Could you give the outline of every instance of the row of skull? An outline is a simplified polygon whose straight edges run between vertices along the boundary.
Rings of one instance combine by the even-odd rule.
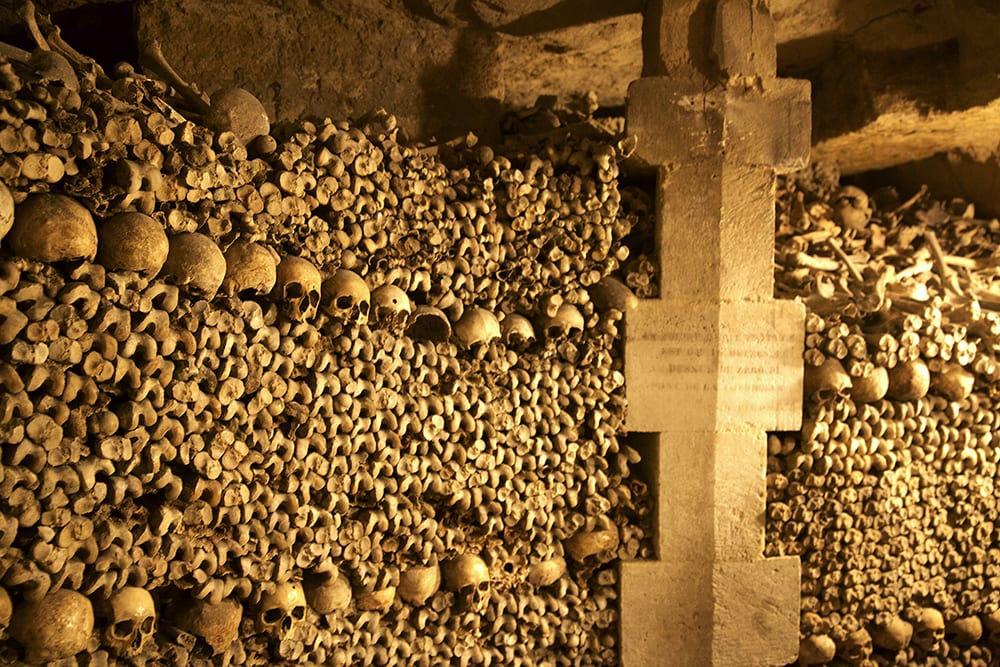
[[[120,658],[129,659],[142,655],[154,639],[160,623],[167,622],[174,632],[186,633],[204,645],[210,655],[223,653],[238,638],[244,613],[242,605],[234,599],[185,599],[167,614],[166,622],[159,617],[153,595],[145,589],[135,586],[124,586],[97,605],[97,619],[94,605],[81,593],[66,589],[54,591],[35,601],[26,601],[13,605],[5,589],[0,589],[0,628],[9,628],[10,635],[21,644],[24,659],[32,664],[68,658],[90,648],[97,620],[103,621],[104,627],[98,632],[101,643]],[[275,584],[262,594],[252,619],[254,630],[278,642],[294,635],[307,616],[307,606],[320,615],[345,610],[353,600],[357,609],[373,611],[386,610],[396,597],[416,606],[423,606],[442,586],[453,593],[463,609],[481,612],[488,599],[491,586],[491,572],[482,557],[473,553],[463,553],[439,565],[413,566],[402,573],[397,586],[355,594],[346,578],[333,567],[302,582],[290,581]],[[559,556],[533,564],[526,573],[527,580],[537,588],[552,585],[566,573],[566,561]]]
[[[894,615],[872,624],[869,628],[861,627],[844,633],[836,640],[827,633],[809,634],[801,639],[798,663],[803,666],[827,664],[836,657],[848,665],[864,665],[877,649],[889,653],[899,654],[912,646],[926,655],[935,655],[946,640],[959,646],[970,646],[980,641],[986,632],[994,640],[1000,636],[1000,610],[983,616],[967,616],[947,623],[939,610],[929,607],[914,607],[902,616]]]
[[[151,217],[139,212],[118,213],[96,227],[89,211],[74,200],[61,194],[32,194],[6,218],[0,213],[0,235],[15,254],[33,260],[53,262],[95,259],[111,271],[132,271],[149,278],[160,275],[198,298],[212,299],[221,288],[225,294],[243,296],[272,295],[289,318],[300,322],[314,318],[320,311],[337,319],[358,324],[372,323],[397,330],[404,327],[416,337],[447,341],[452,335],[466,347],[502,338],[511,345],[524,345],[536,340],[535,326],[528,317],[516,313],[505,316],[502,321],[489,311],[479,307],[461,308],[453,325],[444,311],[431,305],[414,305],[404,290],[390,283],[371,289],[359,274],[342,268],[327,278],[309,261],[295,256],[279,257],[275,251],[259,243],[237,240],[223,253],[209,237],[196,232],[184,232],[168,238],[162,226]],[[538,323],[546,338],[574,337],[584,329],[584,319],[579,309],[570,303],[561,303]],[[9,190],[0,183],[0,200],[12,200]],[[622,285],[616,291],[628,292]]]

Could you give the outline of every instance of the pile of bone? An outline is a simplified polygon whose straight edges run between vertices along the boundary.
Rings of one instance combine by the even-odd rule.
[[[648,199],[618,194],[616,148],[592,134],[568,130],[524,139],[510,160],[475,145],[474,139],[422,148],[397,143],[394,119],[382,112],[363,123],[303,123],[277,141],[240,94],[232,114],[219,112],[232,99],[220,94],[199,109],[197,89],[149,78],[121,66],[111,77],[64,45],[51,25],[27,13],[42,50],[0,64],[0,347],[0,626],[0,660],[181,663],[204,658],[219,664],[615,664],[617,660],[617,561],[649,556],[649,503],[644,484],[630,473],[639,456],[625,444],[620,322],[635,297],[611,275],[628,255],[626,236]]]
[[[974,207],[961,201],[935,202],[923,190],[904,202],[889,188],[869,195],[855,186],[840,187],[834,170],[816,166],[786,181],[779,200],[776,248],[776,293],[806,303],[804,422],[802,432],[770,435],[768,465],[767,554],[798,554],[802,563],[800,664],[891,665],[990,665],[1000,656],[1000,553],[996,530],[999,451],[991,438],[1000,413],[996,356],[1000,352],[996,250],[1000,242],[1000,222],[976,218]]]

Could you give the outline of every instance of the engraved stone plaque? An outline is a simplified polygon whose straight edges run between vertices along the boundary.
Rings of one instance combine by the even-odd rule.
[[[663,301],[648,301],[629,316],[626,333],[626,383],[629,394],[628,426],[630,430],[667,432],[749,426],[772,430],[797,429],[801,418],[802,367],[801,357],[804,311],[801,304],[786,301],[691,304]]]

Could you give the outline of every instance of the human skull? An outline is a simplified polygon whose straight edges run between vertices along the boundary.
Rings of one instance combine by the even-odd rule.
[[[419,305],[414,309],[406,330],[407,335],[416,340],[427,340],[435,342],[447,342],[451,336],[451,324],[443,311],[438,308],[427,305]]]
[[[391,284],[385,284],[371,291],[371,310],[370,314],[373,324],[382,328],[393,329],[404,327],[413,309],[408,295],[400,288]]]
[[[639,300],[629,287],[619,280],[611,276],[607,276],[589,289],[589,297],[599,312],[604,312],[610,310],[616,310],[622,313],[630,312],[639,306]]]
[[[934,608],[921,608],[914,619],[914,632],[912,643],[929,652],[936,651],[945,636],[945,624],[942,614]]]
[[[864,627],[847,634],[839,648],[837,655],[850,665],[859,665],[867,661],[873,652],[872,637]]]
[[[471,611],[482,611],[488,602],[491,585],[489,569],[485,562],[480,556],[466,552],[442,564],[443,580],[447,589],[455,593],[461,605]]]
[[[10,230],[14,222],[15,206],[12,194],[9,188],[0,180],[0,239],[4,238]]]
[[[92,605],[86,597],[75,591],[62,589],[48,594],[39,601],[22,603],[14,611],[9,634],[24,647],[26,661],[35,664],[72,657],[88,647],[94,628],[94,615]]]
[[[851,377],[840,362],[834,357],[829,357],[819,366],[806,366],[803,377],[803,391],[805,396],[821,400],[828,400],[840,396],[844,396],[849,393],[853,385]]]
[[[352,600],[353,592],[349,581],[335,569],[330,572],[316,573],[307,577],[304,583],[304,592],[307,601],[314,611],[320,614],[327,614],[347,608]]]
[[[887,392],[887,397],[900,401],[919,400],[926,395],[930,387],[930,372],[928,366],[923,360],[918,358],[905,362],[898,363],[889,370],[889,384]]]
[[[272,291],[276,283],[277,257],[273,250],[260,244],[240,239],[231,244],[224,254],[226,262],[226,274],[221,287],[226,294],[245,298],[249,296],[266,295]]]
[[[64,195],[51,193],[30,194],[15,210],[13,225],[5,239],[13,253],[25,258],[46,262],[68,261],[82,259],[92,261],[96,256],[98,244],[97,231],[91,213],[84,207],[73,199]]]
[[[167,258],[169,250],[169,241],[162,225],[150,216],[139,212],[124,212],[113,216],[102,222],[98,230],[97,262],[112,271],[122,270],[138,272],[151,279],[158,274]]]
[[[970,646],[976,643],[982,638],[983,632],[983,625],[981,620],[975,616],[969,616],[956,619],[951,621],[946,624],[946,629],[949,640],[961,646]]]
[[[13,610],[11,598],[5,588],[0,588],[0,636],[2,636],[3,632],[7,629],[11,622]]]
[[[547,340],[578,336],[584,329],[584,319],[578,308],[572,304],[562,303],[553,317],[542,317],[541,328]]]
[[[73,66],[66,57],[56,51],[49,49],[36,49],[31,54],[28,63],[40,82],[46,83],[51,82],[59,82],[68,90],[79,91],[79,81]]]
[[[403,600],[415,606],[421,606],[438,591],[441,583],[441,570],[439,565],[426,565],[412,566],[400,572],[399,584],[397,588],[397,594]]]
[[[530,320],[522,314],[513,313],[505,316],[500,323],[501,336],[505,344],[513,348],[518,349],[523,348],[533,343],[536,339],[534,328]]]
[[[575,534],[563,542],[565,551],[571,558],[579,562],[583,562],[593,556],[608,555],[619,546],[619,533],[615,528],[605,530],[582,531]]]
[[[276,268],[276,282],[272,292],[272,298],[276,299],[280,310],[292,320],[301,322],[313,318],[316,314],[320,302],[322,279],[320,272],[310,261],[294,256],[284,256]]]
[[[133,586],[127,586],[115,592],[108,601],[108,624],[104,631],[104,642],[119,657],[130,658],[140,655],[154,635],[156,622],[156,612],[154,602],[150,593],[144,589]]]
[[[564,558],[558,556],[534,563],[528,568],[527,580],[533,585],[540,588],[551,585],[560,579],[567,572],[567,564]]]
[[[884,398],[889,386],[889,377],[887,369],[881,366],[875,366],[866,374],[859,377],[853,377],[850,392],[851,399],[856,403],[872,403]]]
[[[825,634],[818,634],[801,638],[799,646],[798,664],[802,666],[819,665],[828,663],[833,659],[836,653],[836,645],[832,638]]]
[[[226,271],[226,260],[221,250],[208,236],[195,232],[182,232],[169,238],[169,252],[160,273],[172,283],[181,287],[194,297],[210,300],[214,298],[225,277]]]
[[[1000,643],[1000,609],[996,609],[991,612],[983,614],[982,619],[982,623],[985,631],[989,633],[990,639],[995,643]]]
[[[367,324],[371,305],[371,292],[368,286],[360,275],[348,269],[340,269],[322,283],[322,297],[321,306],[322,310],[337,319],[346,322],[353,322],[359,324]]]
[[[205,600],[194,599],[187,601],[179,612],[177,626],[182,630],[202,640],[214,655],[219,655],[229,648],[238,637],[243,613],[242,606],[235,600],[227,598],[218,603]]]
[[[466,348],[481,344],[487,344],[501,337],[500,325],[495,315],[486,309],[479,307],[472,307],[464,310],[463,314],[454,327],[453,334]]]
[[[263,632],[280,641],[288,638],[305,619],[307,602],[302,585],[297,582],[285,582],[276,585],[273,591],[263,594],[256,618],[256,627],[259,632]]]
[[[229,87],[215,92],[211,95],[209,111],[202,120],[203,124],[217,133],[231,131],[245,145],[258,136],[268,135],[270,131],[270,123],[266,110],[260,101],[250,91],[237,87]]]
[[[945,364],[942,369],[931,377],[931,387],[937,393],[942,395],[951,402],[959,402],[965,399],[972,393],[976,376],[958,364]]]
[[[390,609],[396,597],[397,589],[395,586],[386,586],[386,587],[369,591],[358,592],[355,596],[355,605],[358,610],[365,611],[378,611],[383,612]]]
[[[845,227],[855,230],[863,230],[872,217],[873,212],[868,195],[862,189],[855,186],[848,185],[841,188],[836,192],[833,198],[834,217],[837,222]]]
[[[870,631],[874,644],[879,647],[898,652],[906,648],[912,639],[914,629],[912,624],[897,616],[893,616],[887,620],[872,627]]]

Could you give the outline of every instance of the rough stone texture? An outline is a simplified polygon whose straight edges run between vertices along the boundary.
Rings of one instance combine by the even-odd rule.
[[[503,95],[497,52],[499,41],[490,33],[468,29],[454,30],[430,20],[370,2],[355,0],[328,6],[300,0],[264,1],[143,0],[137,8],[140,45],[159,38],[166,57],[182,75],[210,90],[236,84],[256,94],[276,121],[286,121],[309,115],[334,118],[355,117],[380,106],[395,114],[406,131],[422,136],[450,133],[460,127],[480,129],[488,134],[497,117],[495,104]]]
[[[488,136],[495,125],[498,102],[523,108],[545,93],[565,98],[593,89],[606,106],[624,105],[628,84],[642,73],[642,2],[598,0],[351,0],[341,3],[319,3],[306,0],[253,0],[249,2],[196,0],[136,0],[142,40],[156,34],[180,71],[210,89],[239,82],[261,96],[279,121],[304,113],[357,116],[380,104],[397,115],[413,136],[440,134],[448,138],[470,129]],[[784,75],[813,80],[816,157],[838,159],[847,174],[895,165],[955,149],[995,150],[1000,85],[995,76],[1000,5],[988,0],[773,0],[769,3],[777,46],[777,69]],[[121,5],[100,0],[38,0],[39,7],[71,19],[75,8]],[[717,25],[730,36],[746,34],[739,3],[723,4]],[[724,64],[743,45],[731,36],[715,48]],[[14,11],[0,6],[0,34],[8,34],[17,19]],[[764,54],[769,35],[746,52]]]
[[[530,105],[541,93],[557,95],[564,98],[573,93],[590,90],[597,92],[602,105],[617,106],[624,104],[628,85],[641,75],[641,14],[634,13],[600,20],[589,24],[556,29],[537,35],[503,35],[505,101],[514,106]]]
[[[727,562],[719,564],[713,571],[713,587],[716,597],[716,624],[713,635],[711,664],[715,667],[754,667],[758,665],[780,665],[792,662],[798,655],[798,615],[788,608],[788,601],[799,599],[800,566],[798,558],[782,557],[750,562]]]

